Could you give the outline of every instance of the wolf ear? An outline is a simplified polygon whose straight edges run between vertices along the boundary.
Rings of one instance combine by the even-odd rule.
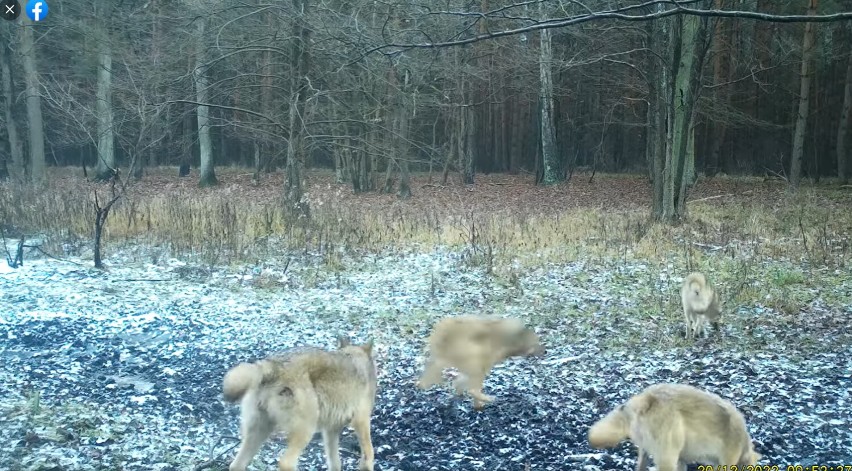
[[[342,335],[338,335],[337,339],[338,343],[338,348],[343,348],[348,346],[352,343],[349,337],[341,334]]]
[[[374,344],[374,342],[372,338],[365,343],[361,345],[361,347],[368,355],[372,355],[372,351]]]
[[[657,399],[655,396],[648,394],[643,394],[635,404],[635,408],[634,409],[637,414],[643,414],[647,412],[657,403]]]

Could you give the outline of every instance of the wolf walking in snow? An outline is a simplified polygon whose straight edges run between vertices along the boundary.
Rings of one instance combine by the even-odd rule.
[[[686,339],[695,338],[699,330],[704,334],[706,321],[712,322],[718,329],[718,322],[721,316],[721,304],[717,293],[713,286],[702,273],[694,272],[685,277],[681,290],[681,297],[686,326]]]
[[[374,455],[370,433],[370,423],[375,401],[377,385],[376,369],[372,349],[372,341],[362,345],[351,345],[348,338],[340,337],[337,351],[331,351],[310,347],[299,348],[253,363],[241,363],[230,369],[224,377],[223,388],[225,399],[231,402],[240,401],[241,415],[241,444],[237,456],[229,467],[229,471],[243,471],[272,432],[281,431],[287,434],[287,448],[279,458],[278,467],[280,471],[295,471],[301,454],[317,431],[321,431],[329,471],[340,471],[339,436],[345,426],[350,425],[355,431],[361,450],[359,469],[363,471],[373,471]]]
[[[648,456],[653,457],[658,471],[685,471],[687,464],[697,462],[716,465],[755,465],[762,456],[755,452],[743,416],[731,403],[714,394],[684,384],[657,384],[649,387],[612,411],[589,428],[588,439],[593,448],[612,448],[627,438],[638,448],[637,471],[646,471]]]
[[[428,340],[428,357],[425,369],[418,383],[418,388],[427,389],[441,381],[443,368],[454,367],[462,373],[453,383],[458,394],[468,393],[473,399],[475,408],[480,409],[495,398],[482,392],[483,382],[494,366],[513,356],[535,356],[543,354],[544,350],[536,333],[517,319],[486,316],[459,316],[444,318],[436,323]]]

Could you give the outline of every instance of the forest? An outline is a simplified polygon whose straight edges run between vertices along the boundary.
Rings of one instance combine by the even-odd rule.
[[[378,385],[371,427],[376,470],[628,470],[642,461],[629,439],[606,451],[590,447],[589,428],[614,408],[655,383],[685,383],[719,395],[741,412],[764,471],[841,471],[852,463],[851,333],[852,285],[852,0],[145,0],[1,0],[0,10],[0,350],[0,440],[0,470],[230,470],[242,436],[239,407],[223,401],[223,377],[231,367],[298,346],[332,347],[339,333],[373,343]],[[518,318],[542,340],[543,354],[496,364],[483,386],[495,401],[480,410],[453,395],[450,387],[416,388],[431,330],[439,320],[462,314]],[[718,324],[692,339],[684,282],[692,271],[706,274],[718,296]],[[339,442],[343,469],[362,469],[363,443],[346,427]],[[301,456],[299,469],[338,471],[316,437]],[[247,469],[273,469],[288,440],[277,436],[265,443]]]

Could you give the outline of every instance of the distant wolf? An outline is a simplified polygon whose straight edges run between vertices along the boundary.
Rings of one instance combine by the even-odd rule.
[[[313,347],[302,347],[252,363],[240,363],[226,373],[223,383],[224,398],[230,402],[241,401],[241,443],[237,456],[229,467],[229,471],[244,471],[267,438],[274,432],[286,432],[287,448],[279,457],[278,466],[279,471],[295,471],[301,454],[311,440],[317,430],[321,431],[329,471],[340,471],[339,436],[345,426],[350,424],[358,439],[361,452],[359,471],[372,471],[374,467],[374,453],[371,441],[370,426],[377,388],[377,378],[372,341],[359,345],[352,345],[347,337],[338,337],[338,350],[331,351]]]
[[[483,382],[494,366],[513,356],[540,356],[545,353],[536,333],[517,319],[486,316],[459,316],[444,318],[436,323],[428,340],[428,357],[424,371],[417,385],[421,389],[426,389],[442,381],[443,368],[454,367],[462,373],[454,382],[456,393],[460,395],[466,392],[473,398],[474,408],[480,409],[495,398],[482,392]]]
[[[696,462],[718,465],[755,465],[763,457],[755,452],[743,416],[731,403],[714,394],[683,384],[658,384],[649,387],[609,413],[593,425],[588,432],[588,439],[591,446],[598,449],[616,447],[622,440],[629,439],[638,449],[637,471],[646,471],[648,454],[653,457],[658,471],[685,471],[687,464]]]
[[[712,285],[701,272],[693,272],[686,277],[681,288],[681,297],[686,326],[686,338],[695,338],[699,330],[704,334],[706,321],[712,322],[717,330],[719,320],[721,316],[721,305],[718,294]]]

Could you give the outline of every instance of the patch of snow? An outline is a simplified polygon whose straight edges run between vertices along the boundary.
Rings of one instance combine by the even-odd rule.
[[[0,353],[0,440],[11,445],[0,449],[0,468],[35,470],[59,465],[67,469],[189,469],[232,445],[238,433],[238,408],[222,400],[221,380],[228,367],[297,345],[334,346],[336,333],[346,333],[359,340],[374,338],[380,381],[372,432],[378,470],[496,470],[503,469],[558,470],[578,468],[600,471],[635,467],[636,453],[627,443],[609,451],[590,450],[585,437],[590,424],[649,384],[684,381],[729,398],[743,412],[759,452],[766,456],[765,463],[852,463],[852,433],[844,426],[852,416],[850,336],[847,329],[820,327],[825,340],[822,350],[802,353],[785,327],[762,326],[773,337],[766,350],[747,354],[714,341],[671,350],[639,341],[631,352],[604,348],[607,338],[628,328],[643,333],[645,319],[632,315],[637,287],[657,278],[646,264],[618,267],[600,267],[582,262],[531,268],[518,280],[523,290],[497,282],[482,270],[464,265],[460,254],[440,249],[433,252],[379,256],[346,261],[347,269],[326,277],[312,269],[319,258],[294,259],[288,267],[285,285],[255,288],[257,273],[280,273],[284,263],[234,269],[206,268],[202,278],[177,273],[194,267],[174,258],[162,265],[130,265],[117,254],[108,273],[55,261],[37,260],[0,277]],[[455,398],[448,383],[422,392],[414,384],[422,369],[424,341],[434,321],[445,315],[483,312],[524,317],[541,333],[548,352],[544,359],[513,359],[495,368],[485,382],[485,392],[496,396],[496,401],[478,413],[467,400]],[[257,470],[271,468],[284,443],[275,438],[265,445],[254,463]],[[348,430],[341,440],[344,469],[357,469],[357,441]],[[303,469],[326,469],[320,443],[315,439],[302,458]],[[56,426],[31,427],[35,393]],[[653,291],[672,290],[676,269],[670,266]],[[735,314],[757,319],[776,315],[768,307]],[[582,332],[587,338],[575,344],[562,340],[564,333]],[[87,431],[63,439],[63,429]],[[223,470],[234,452],[223,454]]]

